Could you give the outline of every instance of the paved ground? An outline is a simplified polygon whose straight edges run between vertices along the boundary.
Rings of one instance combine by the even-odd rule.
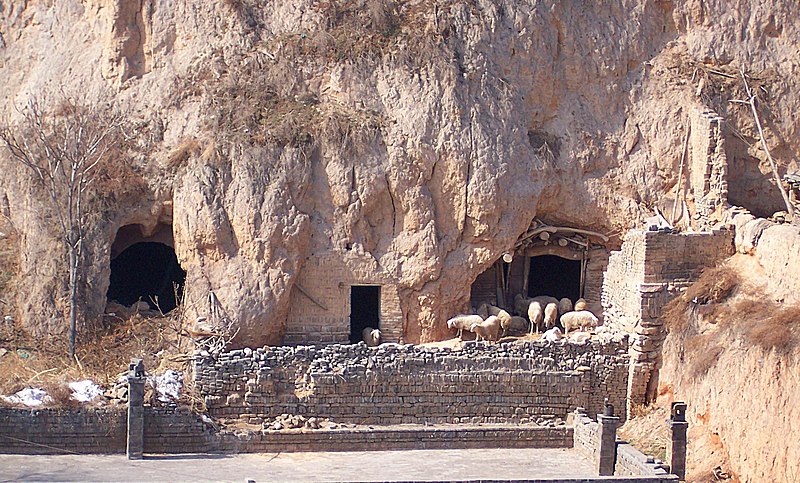
[[[128,461],[123,455],[92,455],[42,456],[0,455],[0,481],[233,481],[244,482],[249,479],[259,482],[300,481],[405,481],[505,479],[568,477],[587,477],[595,475],[590,464],[571,449],[461,449],[457,450],[425,450],[225,455],[174,455],[154,456],[138,461]]]

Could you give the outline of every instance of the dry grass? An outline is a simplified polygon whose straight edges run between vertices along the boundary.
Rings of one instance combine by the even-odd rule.
[[[70,361],[65,348],[50,343],[45,346],[17,331],[13,339],[6,337],[0,338],[0,346],[9,350],[0,360],[0,394],[12,394],[26,387],[43,387],[54,400],[51,406],[70,407],[76,402],[71,399],[67,382],[89,379],[104,387],[109,387],[125,372],[131,359],[140,357],[144,360],[146,370],[151,373],[161,372],[169,368],[186,371],[185,363],[171,362],[169,357],[184,353],[184,344],[179,334],[181,330],[174,317],[146,317],[136,314],[125,320],[117,320],[95,336],[93,340],[77,344],[77,362]]]
[[[633,407],[631,417],[619,430],[619,435],[642,452],[666,461],[666,453],[670,438],[669,430],[666,421],[669,417],[668,411],[664,408],[653,405]]]
[[[739,340],[767,351],[775,351],[785,356],[791,356],[800,345],[800,306],[786,305],[771,300],[768,294],[749,284],[744,283],[734,267],[724,265],[718,268],[706,270],[695,284],[689,287],[682,295],[671,302],[665,310],[666,323],[672,336],[679,338],[684,349],[684,359],[687,370],[692,377],[700,377],[715,365],[727,348]]]

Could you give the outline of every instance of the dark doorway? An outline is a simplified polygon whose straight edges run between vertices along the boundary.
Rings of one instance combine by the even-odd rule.
[[[174,250],[165,244],[153,242],[141,242],[134,244],[127,248],[111,261],[110,285],[107,294],[108,300],[113,300],[123,305],[129,306],[140,300],[147,302],[153,310],[159,308],[164,314],[177,307],[175,285],[177,285],[177,294],[180,298],[187,273],[180,267]],[[156,296],[158,301],[158,308],[155,303]]]
[[[350,326],[350,343],[359,343],[362,339],[362,330],[368,327],[379,329],[379,323],[380,291],[380,286],[351,286],[350,305],[351,303]]]
[[[560,299],[566,297],[574,302],[580,297],[581,273],[581,261],[568,259],[552,255],[530,257],[530,270],[528,276],[528,296],[548,295]]]

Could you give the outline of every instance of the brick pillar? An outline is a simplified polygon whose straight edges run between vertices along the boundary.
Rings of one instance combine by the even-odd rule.
[[[616,460],[616,431],[619,424],[619,417],[614,416],[613,405],[606,403],[604,414],[597,414],[597,420],[599,424],[598,437],[598,454],[597,467],[599,476],[613,476]]]
[[[685,480],[686,467],[687,437],[688,422],[686,420],[686,414],[687,404],[683,402],[673,402],[671,409],[671,417],[669,422],[671,430],[671,443],[669,449],[670,472],[680,478],[680,480]]]
[[[144,398],[144,385],[145,381],[143,361],[140,359],[136,359],[129,365],[129,373],[127,378],[128,384],[128,407],[127,430],[127,455],[128,459],[141,459],[143,455],[143,450],[144,410],[143,406]]]

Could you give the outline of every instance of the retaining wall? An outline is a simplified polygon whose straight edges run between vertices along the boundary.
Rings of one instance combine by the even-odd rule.
[[[30,409],[0,408],[0,453],[45,454],[84,453],[90,454],[105,453],[122,453],[126,451],[127,431],[127,407],[114,407],[109,408],[51,409]],[[212,434],[195,413],[185,408],[161,408],[145,407],[144,446],[147,453],[189,453],[210,451],[214,444]]]
[[[255,424],[284,413],[327,418],[337,421],[362,424],[525,423],[540,418],[565,417],[579,405],[590,411],[600,412],[606,397],[617,407],[624,407],[627,387],[627,344],[623,338],[615,342],[578,344],[541,342],[486,344],[469,343],[460,351],[416,346],[386,345],[370,349],[362,344],[245,349],[197,359],[194,369],[195,384],[212,417],[239,418]]]

